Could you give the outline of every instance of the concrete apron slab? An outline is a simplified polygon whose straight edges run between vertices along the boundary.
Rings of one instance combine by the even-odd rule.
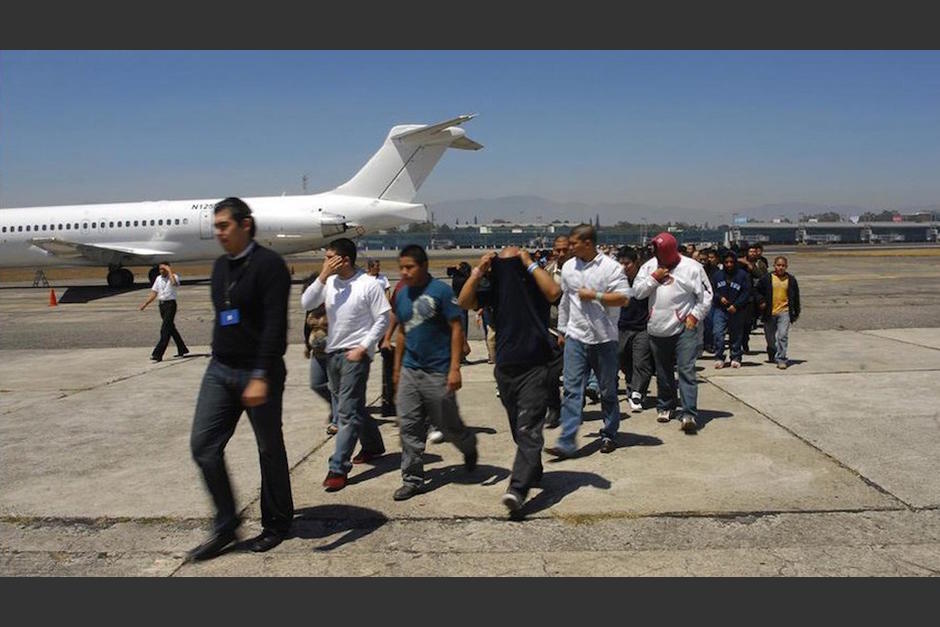
[[[936,349],[940,350],[940,329],[934,328],[909,328],[907,329],[897,329],[867,330],[862,332],[863,334],[886,338],[898,341]]]
[[[600,454],[597,430],[602,424],[598,405],[588,405],[580,434],[581,457],[558,462],[543,454],[545,473],[541,490],[534,490],[525,511],[530,516],[584,519],[646,515],[667,512],[734,512],[869,509],[901,507],[900,502],[869,487],[856,476],[715,387],[704,384],[700,387],[699,407],[703,408],[704,428],[694,437],[680,432],[677,422],[657,424],[652,408],[622,421],[618,448],[613,454]],[[465,422],[476,429],[480,454],[479,468],[472,474],[464,473],[461,453],[448,443],[428,445],[425,468],[429,492],[403,502],[393,502],[392,493],[401,484],[398,436],[392,422],[380,426],[389,454],[371,464],[353,466],[348,487],[339,492],[326,494],[321,486],[333,448],[331,444],[317,450],[293,472],[293,487],[297,509],[327,513],[329,506],[351,508],[342,515],[372,517],[378,513],[390,519],[482,517],[503,517],[506,513],[499,499],[508,486],[508,476],[515,452],[504,411],[490,381],[475,381],[479,373],[472,373],[458,396]],[[558,431],[545,431],[548,445],[554,443]],[[630,415],[626,403],[621,403],[624,415]],[[254,518],[260,513],[252,506]]]
[[[792,366],[784,371],[776,370],[775,365],[766,363],[765,342],[763,336],[756,333],[751,336],[750,348],[761,353],[743,356],[742,368],[734,370],[727,368],[715,370],[709,353],[699,360],[699,365],[703,366],[702,376],[710,379],[717,376],[734,378],[765,375],[771,373],[780,376],[796,376],[801,374],[847,372],[885,372],[931,370],[940,370],[940,351],[928,347],[934,344],[940,344],[940,329],[922,329],[916,334],[897,333],[898,338],[910,337],[920,346],[900,342],[872,331],[801,331],[797,325],[791,328],[788,351]]]
[[[68,385],[71,370],[98,372],[97,387],[6,414],[0,428],[4,464],[0,472],[0,510],[4,515],[71,517],[210,517],[211,509],[188,445],[193,408],[207,359],[197,358],[128,368],[138,375],[104,384],[114,377],[100,376],[107,363],[129,361],[128,349],[87,349],[64,361],[59,351],[45,357],[15,350],[11,356],[27,358],[30,368]],[[851,473],[712,386],[701,385],[699,405],[707,422],[697,436],[682,435],[676,423],[660,425],[651,408],[622,422],[621,448],[609,456],[598,453],[599,406],[589,404],[581,433],[582,457],[553,464],[546,455],[544,491],[533,491],[530,516],[626,516],[652,513],[853,509],[895,507],[897,502],[869,487]],[[359,507],[367,518],[375,512],[387,517],[504,516],[500,500],[515,453],[503,407],[496,396],[491,366],[483,363],[464,368],[465,387],[458,395],[465,421],[477,430],[481,456],[479,469],[470,476],[463,471],[461,454],[449,444],[429,445],[427,467],[431,492],[400,504],[390,497],[400,482],[398,435],[393,420],[381,425],[389,454],[374,465],[355,466],[351,485],[339,493],[326,494],[320,485],[333,447],[324,430],[328,406],[307,388],[307,365],[298,346],[287,351],[289,375],[284,410],[285,433],[297,510],[339,503]],[[245,416],[225,453],[240,505],[256,501],[260,483],[255,443]],[[379,359],[374,365],[368,391],[370,401],[380,395]],[[553,443],[558,431],[546,431],[547,443]],[[475,342],[474,350],[486,354],[482,343]]]
[[[918,372],[797,375],[737,378],[731,377],[713,377],[710,381],[765,414],[797,435],[915,508],[940,506],[940,477],[937,473],[936,453],[940,448],[940,411],[938,404],[938,371]],[[896,344],[895,352],[908,353],[913,347]]]
[[[29,368],[64,386],[72,386],[71,370],[79,369],[81,385],[91,387],[4,414],[0,426],[0,513],[6,516],[51,517],[189,517],[208,518],[213,513],[198,470],[190,456],[189,437],[200,382],[209,359],[201,356],[148,365],[127,365],[105,374],[107,364],[129,362],[128,349],[85,349],[64,360],[58,350],[42,359],[42,353],[28,356]],[[326,438],[321,425],[327,406],[307,389],[290,385],[285,395],[284,430],[289,462],[294,465]],[[238,502],[243,506],[257,497],[260,485],[256,444],[247,417],[243,415],[225,454]]]

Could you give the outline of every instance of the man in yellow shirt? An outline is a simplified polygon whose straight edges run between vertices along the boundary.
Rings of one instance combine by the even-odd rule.
[[[786,369],[789,364],[787,352],[789,329],[790,325],[795,323],[801,311],[799,288],[796,278],[788,272],[788,259],[783,256],[777,256],[774,261],[774,271],[762,277],[758,283],[758,307],[764,322],[764,327],[769,362],[776,361],[778,369]]]

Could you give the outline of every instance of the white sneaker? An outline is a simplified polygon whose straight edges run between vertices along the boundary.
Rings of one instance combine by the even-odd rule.
[[[501,498],[502,503],[510,513],[516,513],[522,506],[522,500],[519,495],[518,495],[510,491],[504,494]]]
[[[671,410],[657,410],[657,421],[663,423],[669,422],[671,418]]]
[[[714,368],[717,369],[722,369],[724,366],[724,362],[719,360],[714,361]]]
[[[740,368],[742,363],[736,360],[732,360],[731,363],[731,367],[735,369]]]
[[[642,396],[638,393],[633,393],[629,398],[630,407],[632,411],[638,412],[643,410],[642,401]]]
[[[428,441],[431,443],[436,444],[440,443],[444,441],[444,435],[441,431],[436,429],[432,429],[428,435]]]

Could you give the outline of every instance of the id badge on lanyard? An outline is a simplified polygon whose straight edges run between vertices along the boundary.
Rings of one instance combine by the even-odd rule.
[[[225,309],[219,312],[219,320],[221,326],[232,326],[240,324],[240,309],[232,307],[231,296],[232,290],[247,270],[251,260],[252,255],[254,251],[252,250],[248,255],[243,266],[241,267],[241,271],[234,280],[229,281],[229,268],[226,266],[226,275],[224,281],[225,288],[224,303]]]

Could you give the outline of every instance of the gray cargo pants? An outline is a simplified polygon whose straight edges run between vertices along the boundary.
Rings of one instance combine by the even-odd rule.
[[[419,486],[424,484],[423,454],[425,450],[429,421],[444,434],[445,440],[452,443],[465,455],[476,451],[476,435],[461,422],[455,393],[447,391],[447,374],[431,372],[403,367],[400,374],[396,402],[399,419],[402,454],[401,466],[403,483]]]

